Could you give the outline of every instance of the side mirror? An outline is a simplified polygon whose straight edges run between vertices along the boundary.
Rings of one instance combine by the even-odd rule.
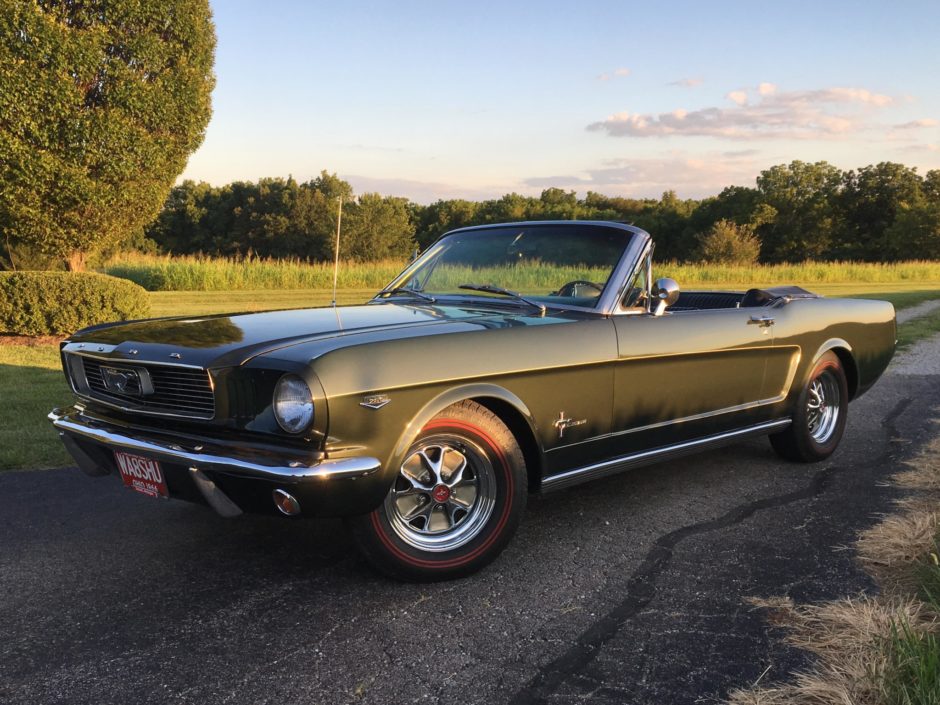
[[[651,291],[654,305],[652,312],[654,316],[661,316],[665,312],[666,308],[675,304],[679,298],[680,290],[679,286],[676,281],[670,278],[660,278],[654,283]]]

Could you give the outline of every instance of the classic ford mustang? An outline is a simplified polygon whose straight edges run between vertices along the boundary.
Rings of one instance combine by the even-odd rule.
[[[845,429],[848,402],[872,387],[893,356],[896,338],[894,308],[887,302],[823,298],[796,287],[754,289],[744,292],[681,292],[673,280],[652,278],[652,240],[644,230],[614,222],[512,222],[446,233],[366,305],[107,324],[79,331],[61,346],[63,366],[78,402],[49,416],[78,465],[89,475],[114,475],[139,493],[203,503],[225,516],[258,511],[290,516],[346,516],[363,554],[380,570],[402,579],[433,580],[467,575],[495,559],[520,523],[529,493],[551,491],[661,460],[765,434],[775,450],[790,461],[815,462],[833,454]]]

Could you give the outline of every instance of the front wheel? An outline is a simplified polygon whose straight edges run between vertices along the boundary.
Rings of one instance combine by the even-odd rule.
[[[511,432],[497,416],[478,404],[466,400],[447,408],[426,425],[408,451],[383,504],[371,513],[350,519],[354,536],[363,553],[375,567],[392,577],[415,581],[430,581],[462,577],[475,572],[493,560],[506,546],[517,528],[525,508],[527,496],[526,467],[520,447]]]
[[[829,457],[836,449],[844,432],[848,406],[848,388],[845,374],[838,357],[833,352],[826,352],[816,363],[798,400],[792,423],[786,430],[769,437],[775,451],[784,458],[800,462],[817,462]]]

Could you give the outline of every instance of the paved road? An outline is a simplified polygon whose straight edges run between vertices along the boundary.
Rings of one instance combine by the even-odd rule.
[[[227,522],[198,507],[137,497],[109,478],[93,480],[71,470],[0,474],[0,702],[7,703],[475,703],[635,703],[668,705],[708,701],[759,678],[779,680],[806,657],[785,647],[741,598],[786,594],[800,601],[827,599],[871,587],[844,548],[893,498],[881,481],[927,440],[940,391],[940,376],[891,374],[852,406],[848,433],[840,451],[824,464],[804,466],[779,462],[763,440],[641,470],[533,501],[519,535],[499,562],[465,581],[427,586],[395,584],[374,575],[355,552],[339,521],[299,522],[246,516]]]

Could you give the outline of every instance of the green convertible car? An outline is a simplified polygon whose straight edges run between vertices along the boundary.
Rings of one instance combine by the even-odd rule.
[[[263,511],[292,517],[345,516],[367,559],[390,575],[415,581],[465,576],[493,560],[507,544],[522,518],[529,493],[548,492],[643,465],[759,435],[768,435],[775,451],[791,461],[814,462],[830,456],[843,436],[849,403],[873,385],[894,355],[896,336],[894,308],[887,302],[823,298],[796,287],[754,289],[744,292],[683,291],[670,279],[653,280],[653,242],[645,231],[613,222],[513,222],[456,230],[441,237],[366,305],[107,324],[82,330],[61,345],[62,363],[78,402],[49,416],[78,465],[89,475],[114,475],[140,493],[204,503],[224,516]]]

